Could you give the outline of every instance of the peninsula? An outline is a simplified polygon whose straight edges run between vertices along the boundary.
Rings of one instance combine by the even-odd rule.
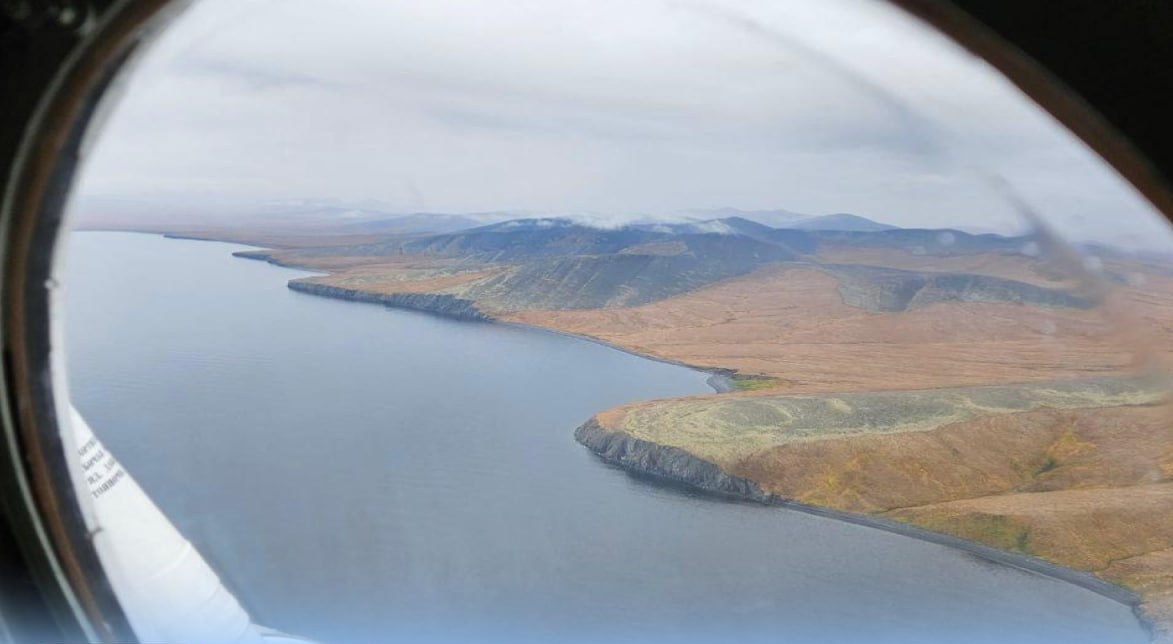
[[[1105,249],[1087,249],[1095,261],[1084,261],[1043,235],[1007,236],[862,225],[859,218],[779,229],[733,215],[714,220],[637,224],[602,230],[560,218],[519,219],[435,234],[246,235],[221,231],[169,231],[176,234],[249,242],[269,247],[236,255],[325,273],[289,282],[296,291],[424,311],[464,320],[523,324],[593,338],[633,352],[722,374],[732,384],[730,393],[639,403],[601,412],[577,429],[576,439],[611,463],[705,489],[764,502],[790,502],[945,534],[1097,576],[1142,597],[1138,612],[1159,637],[1170,637],[1173,620],[1173,420],[1163,373],[1173,347],[1173,269],[1169,264]]]

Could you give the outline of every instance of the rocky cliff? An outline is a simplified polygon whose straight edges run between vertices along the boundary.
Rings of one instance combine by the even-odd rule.
[[[288,289],[320,296],[353,301],[380,304],[388,307],[425,312],[454,319],[469,321],[489,321],[493,318],[479,310],[473,301],[446,294],[421,293],[417,294],[386,294],[367,292],[301,280],[293,280],[288,283]]]
[[[763,492],[757,484],[746,479],[730,476],[714,464],[699,458],[683,450],[638,439],[622,431],[611,431],[602,427],[595,419],[590,419],[575,431],[576,440],[594,452],[607,462],[637,473],[675,481],[710,492],[769,504],[777,499]]]

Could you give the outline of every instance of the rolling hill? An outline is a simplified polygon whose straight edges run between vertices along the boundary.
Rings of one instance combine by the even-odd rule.
[[[843,300],[861,308],[892,312],[945,301],[1025,302],[1057,307],[1085,307],[1090,304],[1082,295],[1016,279],[956,271],[923,271],[819,260],[820,253],[865,250],[898,251],[910,256],[949,257],[990,254],[1019,255],[1030,248],[1031,238],[972,235],[961,231],[882,228],[878,230],[804,230],[771,227],[739,216],[708,220],[640,224],[609,228],[592,227],[567,218],[516,219],[442,234],[389,237],[377,243],[242,254],[297,266],[334,268],[402,261],[433,262],[451,272],[482,271],[481,279],[445,284],[441,293],[475,301],[485,311],[602,309],[635,306],[683,294],[725,280],[747,275],[770,265],[806,265],[836,277]],[[311,279],[344,288],[350,278],[344,273]],[[356,280],[354,284],[370,282],[366,275]]]
[[[776,212],[771,218],[721,210],[724,216],[596,228],[568,218],[517,219],[437,234],[393,235],[364,243],[237,253],[246,257],[329,272],[289,283],[296,291],[418,310],[465,320],[519,323],[597,339],[636,353],[711,370],[725,394],[637,403],[599,413],[578,429],[577,439],[604,459],[630,470],[754,500],[796,502],[849,513],[889,525],[902,522],[1093,573],[1143,593],[1145,616],[1173,625],[1173,540],[1166,517],[1173,506],[1173,457],[1169,452],[1165,383],[1136,380],[1138,365],[1173,361],[1173,270],[1130,256],[1100,251],[1094,275],[1039,237],[978,234],[952,229],[898,229],[847,214],[815,218]],[[1127,309],[1125,333],[1110,313]]]

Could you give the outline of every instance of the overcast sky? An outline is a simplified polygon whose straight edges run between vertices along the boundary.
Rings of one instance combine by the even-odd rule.
[[[958,225],[1010,230],[1021,220],[989,179],[999,176],[1044,216],[1083,237],[1153,239],[1154,217],[1146,204],[1092,153],[986,66],[892,7],[872,0],[584,0],[415,0],[205,0],[196,2],[142,58],[84,167],[80,191],[88,196],[180,200],[191,206],[221,198],[262,199],[319,198],[378,202],[392,211],[466,212],[502,209],[615,217],[714,207],[857,213],[903,226]]]

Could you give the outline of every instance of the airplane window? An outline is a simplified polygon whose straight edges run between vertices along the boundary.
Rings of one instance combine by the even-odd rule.
[[[1167,399],[1173,311],[1173,230],[1120,177],[992,69],[901,11],[881,2],[431,1],[194,2],[140,59],[84,158],[58,268],[78,486],[96,549],[133,628],[143,641],[222,642],[1147,642],[1173,629],[1173,434]]]

